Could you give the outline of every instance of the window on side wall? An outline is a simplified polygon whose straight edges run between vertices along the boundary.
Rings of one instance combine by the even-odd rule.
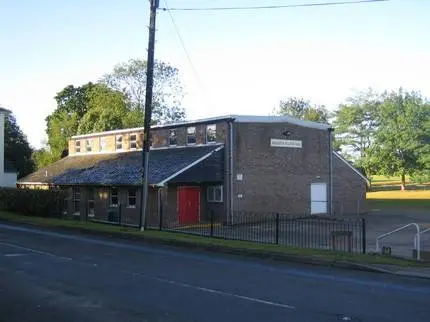
[[[68,187],[61,187],[62,195],[63,193],[62,200],[62,213],[63,215],[67,215],[68,213],[68,208],[70,199],[71,201],[70,188]]]
[[[75,140],[75,151],[76,153],[80,153],[81,151],[81,143],[78,139],[76,142]]]
[[[80,192],[80,187],[74,187],[73,190],[73,198],[74,214],[79,215],[80,215],[80,201],[81,197]]]
[[[206,142],[209,143],[216,143],[216,124],[210,124],[212,125],[207,125],[206,132]]]
[[[123,136],[121,135],[117,135],[116,138],[116,150],[120,150],[123,149]]]
[[[94,188],[89,188],[88,193],[88,217],[94,217],[95,211],[95,205],[94,201],[95,197],[95,192]]]
[[[106,137],[100,137],[100,150],[101,152],[106,150]]]
[[[133,187],[132,187],[128,189],[128,202],[127,206],[131,208],[135,208],[136,207],[137,199],[136,200],[137,194],[137,189]]]
[[[215,202],[219,203],[223,202],[223,186],[221,185],[217,185],[219,186],[209,186],[207,189],[207,201],[210,202]]]
[[[92,141],[91,139],[87,139],[86,142],[86,150],[87,152],[91,152],[92,150]]]
[[[176,130],[170,130],[169,143],[170,146],[176,146],[177,144],[177,139]]]
[[[187,144],[191,145],[196,144],[196,127],[188,127],[187,130]]]
[[[130,134],[130,149],[137,149],[137,136],[136,134],[132,134],[131,136]]]
[[[118,189],[116,187],[112,187],[110,193],[110,206],[113,207],[118,207],[119,203],[118,193]]]

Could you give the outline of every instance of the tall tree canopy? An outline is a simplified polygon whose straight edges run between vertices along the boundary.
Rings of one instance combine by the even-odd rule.
[[[152,113],[152,120],[154,124],[164,123],[168,123],[184,119],[185,117],[185,111],[181,106],[181,101],[183,97],[183,88],[179,79],[178,70],[167,63],[156,61],[154,68],[153,108]],[[133,108],[144,110],[146,87],[146,77],[147,61],[139,59],[132,59],[127,62],[116,65],[111,73],[105,75],[102,79],[103,82],[115,90],[123,92],[130,101]]]
[[[47,124],[46,131],[48,138],[48,142],[47,142],[49,149],[44,149],[39,153],[51,153],[53,156],[40,158],[46,160],[57,160],[63,155],[67,154],[68,144],[68,139],[77,133],[79,122],[89,110],[89,95],[92,90],[100,86],[99,84],[94,84],[90,82],[81,86],[77,87],[70,85],[61,90],[55,97],[57,104],[57,108],[49,115],[45,119]]]
[[[98,85],[91,82],[78,87],[71,85],[66,86],[64,89],[57,93],[57,94],[54,98],[57,103],[57,107],[56,111],[61,112],[76,113],[79,119],[83,117],[89,109],[88,105],[89,101],[89,94],[92,89],[98,86]]]
[[[430,136],[430,129],[428,126],[430,118],[430,106],[417,92],[406,92],[401,89],[395,92],[387,92],[383,94],[383,102],[380,107],[378,115],[378,128],[375,134],[375,139],[372,154],[379,167],[381,174],[390,175],[397,175],[401,176],[403,190],[405,187],[405,179],[406,175],[413,176],[416,172],[425,169],[427,166],[426,161],[429,157],[428,152],[428,144]]]
[[[30,173],[34,170],[34,163],[32,159],[32,149],[29,144],[26,135],[22,131],[17,123],[16,118],[11,114],[5,117],[5,134],[4,141],[5,139],[4,153],[5,159],[12,162],[18,173],[18,177],[20,178]]]
[[[146,61],[134,59],[128,62],[115,66],[113,72],[104,76],[100,83],[88,83],[78,87],[70,85],[59,91],[55,97],[57,108],[46,119],[47,126],[46,131],[48,138],[46,147],[35,152],[33,158],[39,168],[60,159],[68,154],[68,141],[71,136],[78,134],[86,134],[91,132],[112,130],[133,127],[143,126],[146,79]],[[154,74],[153,124],[177,121],[185,117],[185,109],[181,108],[182,88],[179,78],[177,69],[163,62],[156,62]]]
[[[114,91],[105,85],[101,85],[89,91],[89,111],[81,118],[77,133],[81,134],[133,127],[143,126],[143,112],[136,108],[131,107],[123,93],[118,91]]]
[[[329,112],[325,106],[311,105],[310,101],[300,98],[295,97],[291,97],[286,100],[282,100],[279,105],[279,107],[275,110],[275,114],[280,115],[284,115],[291,116],[297,118],[316,122],[327,123],[329,118]]]
[[[370,147],[374,138],[374,134],[377,128],[377,118],[379,107],[381,104],[381,97],[370,88],[366,91],[360,92],[356,96],[348,98],[345,104],[341,104],[334,114],[334,120],[333,124],[335,129],[335,136],[337,144],[344,154],[356,160],[356,165],[364,169],[366,175],[370,176],[376,170],[371,161]]]
[[[420,94],[415,92],[407,92],[400,90],[378,94],[371,90],[359,94],[348,100],[348,104],[342,104],[336,112],[334,123],[337,139],[343,149],[355,155],[356,165],[364,169],[368,177],[374,174],[399,175],[402,179],[402,189],[405,188],[405,175],[415,176],[430,171],[430,106]]]

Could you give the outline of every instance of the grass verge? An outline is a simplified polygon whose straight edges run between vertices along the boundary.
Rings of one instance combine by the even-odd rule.
[[[359,264],[373,264],[394,265],[404,267],[410,266],[417,267],[423,267],[428,265],[410,260],[367,254],[354,254],[336,253],[328,250],[306,249],[279,245],[267,244],[262,244],[251,242],[204,237],[179,233],[151,230],[142,232],[135,228],[125,227],[105,224],[48,218],[25,216],[0,210],[0,220],[33,225],[41,227],[64,229],[79,232],[108,235],[123,238],[137,239],[148,242],[153,242],[178,246],[189,247],[228,253],[248,255],[269,258],[280,258],[286,260],[295,258],[298,262],[301,257],[305,262],[305,259],[312,260],[326,261],[326,264],[340,262],[345,262]]]
[[[368,205],[372,208],[405,208],[422,209],[426,209],[430,210],[430,190],[414,190],[408,191],[389,191],[367,192],[367,199]]]

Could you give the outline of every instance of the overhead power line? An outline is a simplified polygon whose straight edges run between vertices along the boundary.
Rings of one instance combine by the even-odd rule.
[[[252,10],[275,9],[291,8],[304,7],[332,6],[338,5],[342,5],[361,4],[379,2],[386,2],[391,0],[358,0],[354,1],[342,1],[330,2],[312,3],[300,4],[278,5],[254,6],[229,7],[207,7],[171,8],[165,7],[159,9],[166,11],[211,11],[244,10]]]
[[[164,0],[165,5],[171,20],[172,24],[174,28],[181,45],[184,51],[188,61],[198,82],[201,89],[210,108],[213,108],[212,103],[200,77],[188,51],[186,47],[184,42],[183,37],[182,37],[173,15],[170,10],[168,5],[167,0]]]

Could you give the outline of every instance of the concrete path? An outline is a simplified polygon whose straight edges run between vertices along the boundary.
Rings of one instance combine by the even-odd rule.
[[[0,224],[0,316],[2,321],[89,321],[93,322],[126,321],[313,321],[428,321],[430,314],[430,281],[420,279],[311,266],[286,264],[190,251],[168,247],[148,246],[131,242],[44,231],[30,228]]]

